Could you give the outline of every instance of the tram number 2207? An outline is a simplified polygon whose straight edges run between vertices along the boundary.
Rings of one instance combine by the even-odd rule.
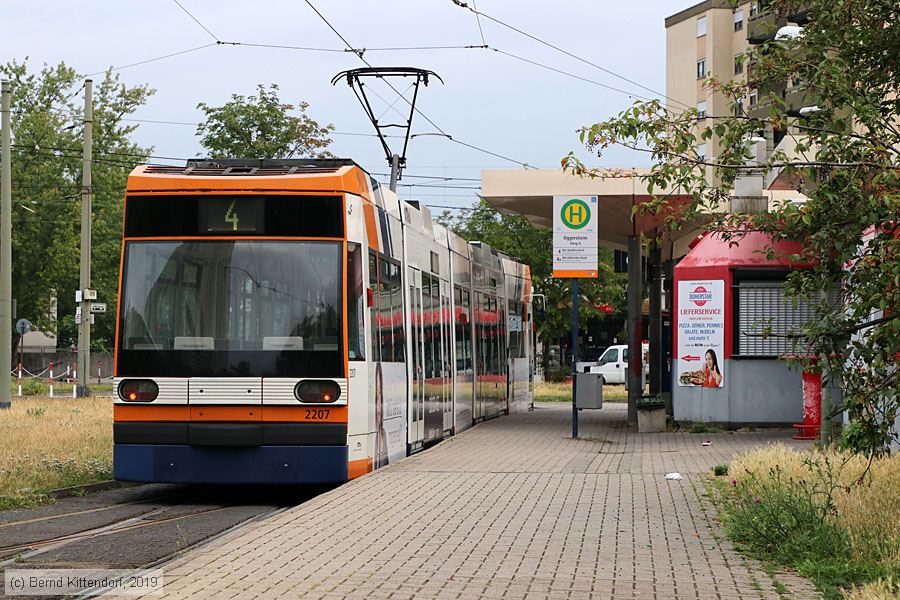
[[[330,413],[330,409],[306,409],[305,420],[324,420],[328,418]]]

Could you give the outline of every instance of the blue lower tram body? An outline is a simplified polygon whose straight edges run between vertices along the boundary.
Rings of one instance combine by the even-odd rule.
[[[336,483],[348,481],[348,447],[344,445],[269,445],[250,447],[211,447],[163,444],[125,444],[115,443],[114,448],[114,476],[115,480],[150,482],[212,484],[275,484]]]

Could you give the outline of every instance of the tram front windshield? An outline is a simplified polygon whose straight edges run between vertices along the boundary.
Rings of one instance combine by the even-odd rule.
[[[209,241],[131,241],[126,243],[123,271],[117,375],[121,376],[192,377],[201,376],[268,377],[341,376],[343,371],[341,289],[341,242],[321,241]]]

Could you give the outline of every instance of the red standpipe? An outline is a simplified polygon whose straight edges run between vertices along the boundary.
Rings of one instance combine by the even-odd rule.
[[[813,357],[809,362],[807,367],[803,369],[802,376],[803,412],[803,423],[792,425],[799,430],[793,439],[801,440],[814,440],[819,438],[821,421],[822,387],[821,374],[810,369],[815,362]]]

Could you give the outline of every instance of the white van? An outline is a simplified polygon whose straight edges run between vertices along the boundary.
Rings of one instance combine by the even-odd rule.
[[[610,346],[601,356],[597,365],[590,367],[590,372],[595,373],[600,373],[603,379],[603,383],[612,384],[625,383],[628,363],[628,346],[623,344]],[[645,378],[649,370],[649,362],[647,359],[649,350],[648,344],[642,344],[643,356],[643,367]]]

